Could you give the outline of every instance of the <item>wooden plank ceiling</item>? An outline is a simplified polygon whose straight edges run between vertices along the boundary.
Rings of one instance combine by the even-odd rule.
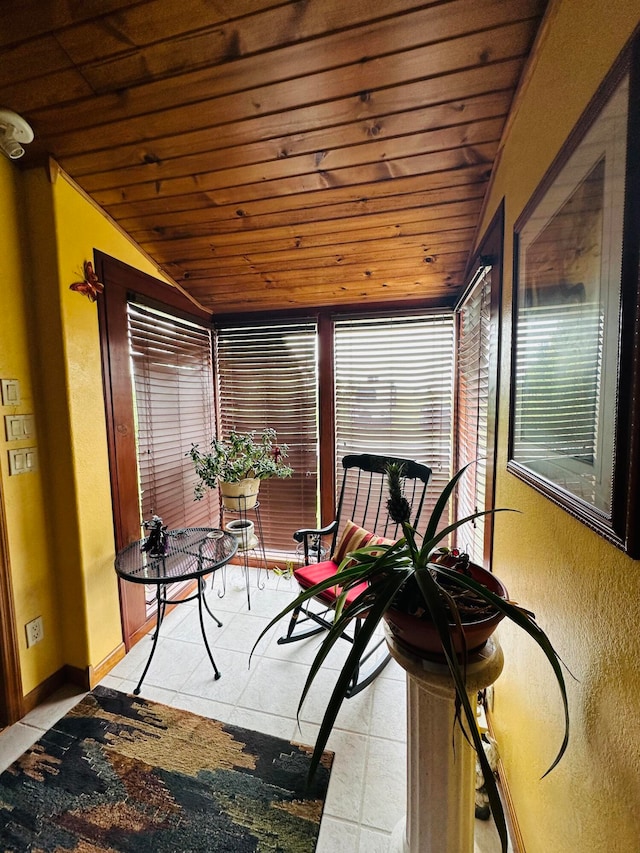
[[[140,3],[123,0],[23,0],[0,8],[0,105],[22,114],[37,134],[20,164],[29,168],[49,155],[174,279],[205,308],[220,313],[386,303],[452,304],[460,288],[483,198],[509,108],[544,10],[545,0],[455,0],[421,3],[411,0],[149,0]]]

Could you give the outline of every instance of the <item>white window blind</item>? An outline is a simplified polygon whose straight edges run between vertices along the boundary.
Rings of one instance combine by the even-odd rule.
[[[275,554],[290,553],[294,550],[293,531],[303,527],[316,527],[318,523],[318,478],[317,327],[315,321],[278,322],[236,327],[220,327],[216,333],[216,359],[219,395],[219,433],[225,437],[231,429],[244,432],[270,427],[276,429],[278,442],[289,445],[288,463],[295,471],[290,479],[273,478],[262,481],[259,495],[260,513],[266,549]]]
[[[515,409],[515,427],[518,443],[514,458],[543,475],[552,477],[569,491],[591,503],[598,502],[600,476],[596,462],[602,437],[600,417],[603,403],[601,396],[605,329],[603,313],[599,304],[591,302],[563,305],[560,311],[557,305],[527,306],[520,311],[518,350],[516,373],[518,386],[521,390]]]
[[[371,453],[409,458],[427,465],[433,470],[423,517],[427,517],[441,490],[451,476],[452,460],[453,377],[453,315],[425,315],[389,318],[343,319],[335,322],[335,388],[337,469],[340,475],[342,456],[352,453]]]
[[[457,464],[459,468],[473,462],[458,484],[456,500],[456,513],[458,518],[463,518],[475,512],[484,510],[487,480],[488,422],[491,303],[491,267],[482,267],[469,294],[458,312],[457,370]],[[475,564],[484,565],[484,553],[485,517],[463,525],[456,533],[456,545],[467,552]]]
[[[186,455],[194,442],[205,447],[214,433],[213,379],[210,330],[139,305],[130,304],[128,309],[130,348],[135,406],[141,514],[141,520],[149,520],[153,514],[159,515],[170,529],[186,526],[216,527],[219,523],[219,501],[216,493],[209,493],[201,502],[194,501],[195,476],[191,460]]]

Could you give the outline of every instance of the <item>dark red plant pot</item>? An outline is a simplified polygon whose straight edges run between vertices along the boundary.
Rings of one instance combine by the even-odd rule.
[[[430,619],[414,616],[392,608],[385,613],[384,617],[394,638],[400,646],[417,655],[429,658],[442,658],[442,648],[439,634]],[[467,653],[478,651],[483,647],[503,617],[500,611],[485,619],[462,624],[465,641]],[[508,599],[507,589],[497,577],[476,564],[470,563],[472,577],[502,598]],[[450,624],[455,649],[458,654],[463,654],[465,648],[458,625]]]

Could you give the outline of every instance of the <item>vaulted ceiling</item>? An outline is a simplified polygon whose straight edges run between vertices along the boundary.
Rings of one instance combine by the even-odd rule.
[[[459,293],[487,185],[511,103],[547,0],[454,0],[420,3],[415,0],[151,0],[23,0],[0,7],[0,105],[18,112],[31,124],[37,136],[19,165],[28,169],[50,155],[168,274],[206,308],[216,313],[384,303],[452,304]]]

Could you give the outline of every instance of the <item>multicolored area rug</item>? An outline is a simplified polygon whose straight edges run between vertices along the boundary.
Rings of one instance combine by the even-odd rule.
[[[311,853],[315,848],[334,754],[326,753],[310,790],[305,785],[312,749],[98,686],[0,776],[0,851],[44,853],[115,851],[140,853]]]

